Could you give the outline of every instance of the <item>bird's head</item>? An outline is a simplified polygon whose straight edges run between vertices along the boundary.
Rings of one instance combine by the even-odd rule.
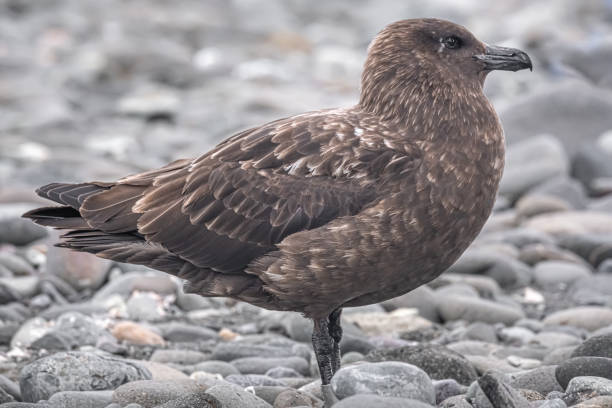
[[[494,70],[505,70],[516,71],[532,67],[531,60],[526,53],[517,49],[488,45],[480,41],[464,27],[448,21],[436,19],[413,19],[399,21],[391,24],[381,31],[370,45],[362,79],[362,97],[376,97],[367,93],[382,90],[386,92],[399,92],[402,86],[411,85],[423,88],[428,87],[461,85],[464,89],[471,86],[481,88],[488,73]]]

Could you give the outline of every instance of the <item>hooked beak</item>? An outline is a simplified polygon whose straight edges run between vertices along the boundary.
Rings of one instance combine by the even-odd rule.
[[[516,71],[528,68],[532,71],[532,63],[528,55],[524,52],[517,49],[487,45],[484,54],[474,55],[473,59],[480,61],[484,64],[484,70],[488,71],[497,70],[503,70]]]

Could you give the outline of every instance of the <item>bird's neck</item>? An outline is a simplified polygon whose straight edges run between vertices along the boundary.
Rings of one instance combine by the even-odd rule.
[[[439,138],[463,138],[467,135],[460,134],[461,124],[465,129],[495,124],[479,122],[498,122],[496,114],[482,91],[482,83],[478,81],[455,83],[425,69],[409,74],[389,76],[364,73],[359,108],[377,116],[385,122],[390,122],[407,129],[408,133],[428,141],[437,142]]]

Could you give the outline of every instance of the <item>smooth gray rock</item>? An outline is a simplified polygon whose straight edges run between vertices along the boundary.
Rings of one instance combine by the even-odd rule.
[[[366,360],[371,362],[388,361],[399,361],[414,365],[425,371],[431,379],[438,380],[449,379],[453,379],[461,384],[468,385],[478,378],[476,371],[470,362],[460,354],[445,347],[440,345],[428,344],[421,344],[416,346],[407,346],[394,349],[373,351],[366,356]]]
[[[266,358],[262,357],[247,357],[238,359],[232,361],[231,364],[239,370],[243,374],[264,374],[269,370],[276,367],[281,367],[290,368],[305,376],[309,375],[310,371],[310,367],[309,362],[299,357]]]
[[[482,376],[478,381],[478,384],[485,395],[493,407],[494,408],[529,408],[530,404],[520,393],[520,392],[512,387],[503,376],[495,372],[489,371]]]
[[[229,382],[235,384],[244,388],[252,386],[285,386],[287,385],[283,380],[277,379],[272,378],[265,375],[253,374],[248,374],[244,375],[230,375],[225,378]]]
[[[252,408],[270,408],[273,406],[249,392],[245,391],[239,387],[231,385],[215,385],[207,390],[206,393],[216,398],[221,404],[223,408],[243,408],[247,407]]]
[[[563,389],[556,379],[555,370],[556,372],[556,366],[544,366],[529,370],[509,374],[510,379],[510,383],[513,387],[518,388],[533,390],[545,395],[553,391],[563,391]]]
[[[289,389],[280,393],[276,398],[273,403],[274,408],[290,408],[300,406],[323,408],[323,402],[312,396],[302,392],[293,389]]]
[[[595,376],[612,379],[612,359],[603,357],[574,357],[559,364],[555,372],[557,380],[561,386],[565,389],[567,385],[572,378],[583,376]]]
[[[132,403],[137,403],[146,408],[151,408],[156,406],[178,398],[182,396],[203,390],[203,387],[193,380],[189,379],[187,380],[159,381],[153,380],[135,381],[124,384],[118,387],[114,392],[112,396],[112,401],[118,403],[123,406]]]
[[[219,338],[218,333],[214,330],[203,327],[177,322],[173,322],[168,324],[161,324],[156,326],[161,330],[164,339],[171,342],[193,342],[213,340],[218,340]]]
[[[432,408],[433,406],[418,400],[413,399],[390,397],[385,397],[376,395],[360,394],[361,395],[356,395],[343,399],[332,406],[335,408],[409,408]]]
[[[295,370],[291,368],[283,367],[274,367],[265,372],[264,374],[269,377],[274,378],[299,378],[304,376]]]
[[[398,308],[416,308],[421,316],[433,322],[439,322],[440,320],[435,305],[435,296],[433,290],[427,286],[421,286],[405,294],[395,298],[382,302],[382,306],[387,310],[394,310]]]
[[[397,362],[379,362],[377,363],[365,363],[342,368],[333,377],[331,383],[334,393],[341,399],[357,394],[375,394],[386,397],[392,397],[411,398],[431,404],[435,404],[435,391],[430,378],[424,371],[414,365]]]
[[[514,200],[531,188],[550,179],[568,174],[570,165],[565,148],[556,137],[548,135],[540,135],[519,142],[509,146],[506,155],[506,165],[499,189],[499,193]]]
[[[94,346],[101,341],[115,342],[114,338],[109,332],[99,325],[91,318],[77,312],[68,312],[59,317],[52,329],[29,346],[34,349],[57,350],[64,350],[69,351],[80,347],[89,345]]]
[[[193,371],[201,371],[213,374],[219,374],[225,377],[229,375],[236,374],[241,374],[237,368],[231,364],[223,361],[213,360],[209,361],[203,361],[193,366]]]
[[[437,299],[437,307],[440,315],[444,321],[465,320],[469,322],[480,321],[488,323],[503,323],[509,325],[524,317],[524,313],[516,309],[493,301],[462,296],[449,296]]]
[[[574,350],[571,356],[574,357],[584,356],[588,356],[612,358],[612,333],[591,337],[587,339]]]
[[[459,395],[461,396],[454,396],[449,398],[442,402],[438,405],[438,408],[471,408],[474,406],[468,402],[463,395]]]
[[[55,406],[65,408],[104,408],[112,402],[113,391],[110,390],[106,391],[65,391],[56,393],[49,398],[49,403]]]
[[[39,359],[23,367],[19,382],[23,400],[29,402],[33,402],[48,398],[57,392],[64,391],[90,391],[111,390],[127,382],[146,379],[150,379],[150,372],[128,361],[108,356],[84,352],[60,352],[50,356]]]
[[[538,406],[538,408],[567,408],[567,404],[561,399],[557,398],[553,399],[544,401],[541,405]]]
[[[209,359],[208,355],[204,353],[192,350],[157,349],[151,356],[149,360],[158,363],[172,363],[186,365],[194,365]]]
[[[3,375],[0,375],[0,388],[7,393],[13,397],[17,401],[21,400],[21,393],[18,384],[17,384],[8,378]]]
[[[570,262],[560,261],[545,261],[537,264],[533,269],[535,283],[540,286],[545,287],[553,285],[565,284],[569,284],[581,279],[584,279],[590,277],[592,273],[588,268],[583,265]]]
[[[612,380],[596,376],[578,376],[580,377],[575,377],[570,380],[566,388],[566,394],[586,393],[590,394],[593,393],[601,396],[608,395],[612,395]]]
[[[154,292],[162,295],[171,294],[175,294],[177,290],[177,284],[173,281],[169,275],[162,272],[154,271],[149,271],[145,272],[131,272],[121,275],[110,281],[97,291],[92,300],[94,302],[102,302],[110,296],[116,294],[128,299],[133,291],[137,290],[145,292]]]
[[[570,154],[576,153],[578,149],[590,140],[594,140],[605,131],[612,129],[612,118],[609,114],[612,109],[612,99],[607,92],[600,88],[595,87],[585,82],[572,80],[564,82],[548,87],[543,87],[537,91],[516,100],[511,104],[499,112],[509,144],[509,152],[513,149],[514,145],[535,139],[536,135],[547,134],[552,134],[558,137]],[[534,149],[532,157],[534,161],[539,161],[543,150]],[[523,177],[528,178],[532,173],[524,172]],[[544,154],[541,158],[548,158],[550,155]],[[575,135],[582,135],[578,139]]]
[[[443,380],[437,380],[433,381],[433,383],[436,395],[436,404],[439,404],[444,401],[451,397],[465,393],[467,391],[467,387],[460,384],[453,379],[447,379]]]
[[[224,408],[220,401],[213,396],[202,390],[200,391],[181,396],[177,398],[156,406],[155,408]]]

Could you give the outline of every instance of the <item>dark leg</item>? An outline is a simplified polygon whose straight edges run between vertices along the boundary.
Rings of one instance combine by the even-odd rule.
[[[327,318],[322,319],[315,319],[312,338],[312,342],[319,369],[322,383],[321,388],[325,403],[326,408],[331,407],[337,400],[331,389],[330,381],[333,375],[332,359],[332,355],[334,347],[334,341],[329,332],[329,322]]]
[[[329,333],[333,340],[332,361],[332,375],[336,373],[340,369],[341,357],[340,342],[342,338],[343,331],[341,325],[341,314],[342,310],[340,307],[330,314],[329,319]]]

